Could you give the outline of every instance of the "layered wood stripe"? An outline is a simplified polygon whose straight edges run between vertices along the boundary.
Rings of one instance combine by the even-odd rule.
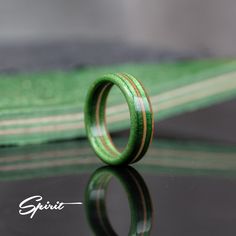
[[[152,138],[154,126],[153,114],[150,101],[148,97],[147,92],[143,89],[143,85],[135,78],[125,73],[118,73],[116,74],[110,74],[98,79],[91,87],[88,93],[85,108],[85,125],[88,137],[89,140],[95,152],[105,163],[113,165],[127,164],[135,162],[141,159],[146,152],[148,148]],[[105,113],[107,96],[110,90],[113,85],[118,86],[124,95],[128,104],[130,113],[130,135],[128,143],[123,151],[119,152],[114,145],[106,126],[106,118]]]
[[[154,108],[153,112],[158,112],[158,120],[162,120],[166,118],[186,111],[193,110],[233,98],[236,90],[236,73],[234,67],[229,70],[221,71],[217,66],[212,74],[206,74],[200,79],[193,79],[193,76],[190,72],[188,82],[184,81],[184,78],[177,83],[168,80],[168,76],[165,74],[158,75],[158,70],[155,72],[156,80],[147,72],[139,74],[145,76],[145,83],[149,84],[150,94],[152,94],[151,100]],[[84,116],[79,106],[84,103],[83,99],[73,105],[68,103],[65,108],[64,103],[59,106],[52,107],[44,106],[36,112],[21,108],[17,109],[8,110],[9,114],[6,114],[5,110],[1,110],[0,131],[0,145],[39,143],[51,140],[67,139],[81,137],[85,135],[84,122]],[[116,104],[112,107],[108,108],[107,112],[109,119],[112,124],[111,131],[122,129],[127,129],[129,126],[129,114],[126,110],[126,104],[117,104],[112,100],[110,104]],[[159,81],[159,77],[166,77],[166,81],[171,85],[167,90],[164,85],[164,81]],[[79,93],[86,87],[81,83],[78,92]],[[21,117],[24,113],[25,118]],[[176,77],[179,77],[177,72]],[[157,116],[154,117],[157,121]]]
[[[119,73],[118,75],[128,81],[134,89],[141,109],[142,117],[142,122],[138,122],[141,123],[142,123],[143,128],[142,132],[141,143],[136,155],[134,157],[132,161],[132,162],[136,162],[140,157],[140,155],[144,149],[144,146],[146,142],[150,143],[150,137],[148,140],[147,123],[147,115],[148,115],[146,111],[148,110],[149,114],[151,112],[152,114],[152,110],[151,105],[149,100],[149,105],[146,109],[145,107],[143,98],[140,90],[135,83],[136,82],[138,82],[138,85],[141,85],[141,83],[135,79],[130,77],[128,74]],[[154,121],[152,121],[152,127],[151,136],[153,135]],[[145,100],[146,96],[144,96],[144,98]]]

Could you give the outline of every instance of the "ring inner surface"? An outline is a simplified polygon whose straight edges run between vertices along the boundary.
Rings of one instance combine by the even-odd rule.
[[[120,153],[117,149],[112,140],[109,132],[107,128],[106,117],[106,108],[107,98],[109,93],[111,89],[114,84],[110,82],[105,82],[98,86],[97,91],[99,92],[94,93],[96,97],[95,96],[93,100],[95,103],[93,111],[94,112],[93,116],[94,118],[93,123],[94,125],[92,129],[93,135],[96,139],[96,144],[101,151],[112,158],[117,157],[121,154]]]

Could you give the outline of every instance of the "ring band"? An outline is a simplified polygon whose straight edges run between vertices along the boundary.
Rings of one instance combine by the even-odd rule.
[[[97,79],[90,89],[87,96],[85,108],[85,125],[88,138],[95,152],[101,160],[110,165],[118,165],[134,163],[140,160],[146,152],[152,139],[154,127],[154,122],[151,104],[148,96],[141,82],[130,75],[125,73],[118,73],[116,74],[109,74]],[[113,143],[106,126],[106,119],[105,114],[107,97],[113,85],[116,85],[122,92],[128,104],[130,115],[130,134],[128,142],[125,148],[122,152],[119,152]]]

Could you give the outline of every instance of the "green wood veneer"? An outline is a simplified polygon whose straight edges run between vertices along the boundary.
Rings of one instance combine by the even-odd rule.
[[[44,143],[50,141],[72,139],[80,137],[85,137],[84,116],[83,110],[87,92],[90,86],[96,79],[108,73],[115,73],[118,71],[125,71],[140,79],[148,90],[153,109],[155,121],[159,121],[187,112],[206,107],[232,99],[236,97],[236,60],[232,59],[205,59],[203,60],[194,60],[148,64],[128,64],[98,67],[90,67],[78,70],[66,71],[51,71],[45,72],[0,74],[0,145],[20,145],[40,143]],[[124,103],[119,98],[120,94],[114,91],[113,96],[109,97],[109,102],[108,106],[109,112],[107,116],[112,124],[109,131],[114,132],[130,128],[129,114]],[[112,113],[109,106],[113,106]]]

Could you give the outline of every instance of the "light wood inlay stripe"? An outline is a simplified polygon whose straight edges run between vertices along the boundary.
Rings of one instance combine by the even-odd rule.
[[[147,128],[146,112],[142,97],[142,96],[139,91],[137,87],[133,81],[129,77],[124,74],[120,73],[119,75],[123,78],[124,78],[129,81],[134,89],[135,89],[139,103],[141,108],[143,123],[143,131],[141,144],[139,149],[136,155],[133,159],[132,162],[134,162],[136,161],[143,150],[144,145],[146,140]]]

